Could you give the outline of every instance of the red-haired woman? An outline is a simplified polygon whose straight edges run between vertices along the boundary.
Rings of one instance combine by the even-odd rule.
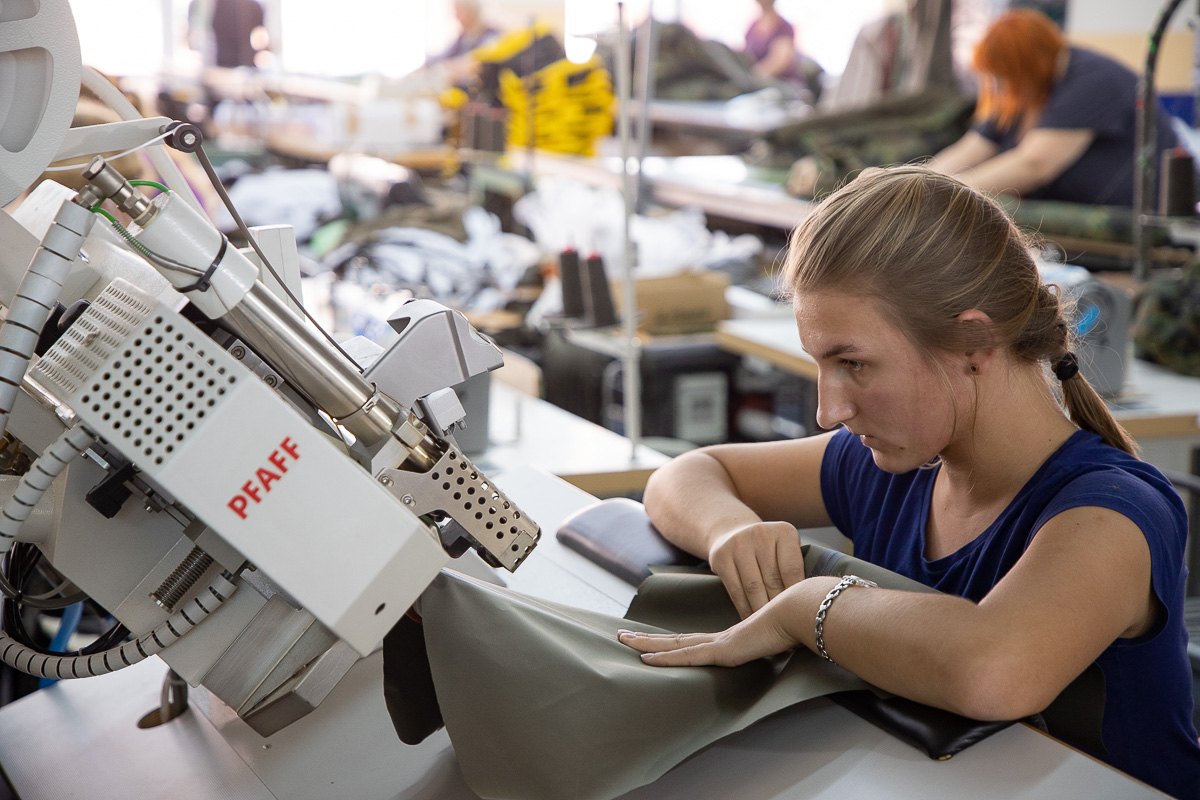
[[[1028,197],[1107,205],[1133,205],[1137,78],[1128,68],[1103,55],[1067,44],[1057,26],[1041,12],[1022,8],[1004,13],[992,24],[975,50],[974,66],[981,79],[976,125],[963,138],[937,155],[928,165],[936,171],[956,175],[971,187],[990,192],[1012,192]],[[1175,139],[1166,114],[1158,110],[1158,151],[1174,146]]]

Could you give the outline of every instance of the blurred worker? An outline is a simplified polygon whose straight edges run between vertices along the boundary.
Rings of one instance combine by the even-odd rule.
[[[430,60],[431,62],[458,58],[487,43],[499,35],[500,31],[486,22],[482,15],[479,0],[456,0],[454,4],[454,14],[460,26],[460,32],[458,36],[444,52]]]
[[[268,46],[267,32],[264,26],[264,9],[258,0],[193,0],[189,8],[189,25],[192,47],[205,54],[205,64],[224,68],[247,67],[256,66],[256,56]]]
[[[1039,10],[1019,9],[1006,12],[991,25],[975,50],[974,66],[981,82],[975,125],[959,141],[943,150],[929,164],[931,169],[960,177],[967,185],[989,192],[1012,192],[1026,197],[1096,204],[1132,206],[1135,175],[1134,159],[1138,78],[1132,71],[1108,57],[1067,44],[1059,28]],[[1158,153],[1176,143],[1167,114],[1157,109]]]
[[[483,17],[479,0],[454,0],[454,15],[460,26],[460,33],[445,51],[427,59],[426,66],[435,65],[442,65],[446,70],[451,83],[461,86],[475,74],[476,64],[469,54],[474,50],[490,42],[502,32],[486,22]]]
[[[752,59],[754,71],[762,77],[801,82],[805,80],[801,70],[795,44],[795,28],[774,9],[775,0],[757,0],[763,14],[752,23],[745,36],[745,53]]]

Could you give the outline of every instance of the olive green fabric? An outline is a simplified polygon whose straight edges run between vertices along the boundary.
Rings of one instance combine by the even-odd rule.
[[[818,199],[822,198],[866,167],[893,165],[930,157],[956,141],[968,130],[974,106],[974,98],[964,96],[952,90],[938,87],[925,90],[917,94],[884,100],[867,108],[817,115],[771,132],[769,140],[778,153],[787,153],[792,159],[810,155],[816,162],[819,175],[814,195]]]
[[[447,572],[434,582],[420,599],[429,664],[441,712],[467,783],[480,797],[510,800],[598,800],[612,798],[649,783],[704,746],[795,703],[835,692],[866,687],[866,683],[804,649],[733,668],[664,669],[643,665],[637,653],[615,640],[621,627],[655,632],[721,630],[738,620],[720,580],[710,574],[664,573],[643,582],[626,620],[569,607]],[[826,551],[813,545],[805,556],[808,570],[839,574],[848,568],[890,587],[930,591],[927,587],[846,556],[821,557]],[[393,696],[388,701],[394,717],[404,700]]]
[[[1137,356],[1162,365],[1178,373],[1200,377],[1200,262],[1193,262],[1178,277],[1155,279],[1144,284],[1138,291],[1132,336]]]
[[[1045,237],[1066,236],[1098,242],[1133,243],[1133,211],[1130,207],[1094,205],[1053,200],[1022,199],[1009,194],[999,194],[995,198],[998,203],[1012,218],[1019,227],[1036,231]],[[1152,246],[1171,244],[1165,228],[1151,227],[1145,230]]]

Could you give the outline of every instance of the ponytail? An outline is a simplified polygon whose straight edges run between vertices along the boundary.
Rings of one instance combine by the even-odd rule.
[[[1106,444],[1123,451],[1135,457],[1139,457],[1136,443],[1116,420],[1095,389],[1079,371],[1075,354],[1069,351],[1056,361],[1053,370],[1061,385],[1063,402],[1071,420],[1082,429],[1098,434]]]

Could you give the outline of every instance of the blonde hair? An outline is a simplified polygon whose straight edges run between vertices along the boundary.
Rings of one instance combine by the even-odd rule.
[[[868,170],[823,201],[792,234],[783,277],[790,292],[834,291],[876,298],[887,317],[933,364],[936,352],[967,352],[1002,347],[1023,361],[1057,363],[1071,348],[1069,329],[1057,294],[1043,284],[1026,240],[1004,212],[991,200],[957,180],[922,167],[910,166]],[[1134,444],[1081,373],[1062,381],[1063,402],[1072,421],[1081,428],[1098,434],[1110,445],[1136,456]],[[957,316],[969,309],[979,309],[989,316],[991,324],[963,323]]]

